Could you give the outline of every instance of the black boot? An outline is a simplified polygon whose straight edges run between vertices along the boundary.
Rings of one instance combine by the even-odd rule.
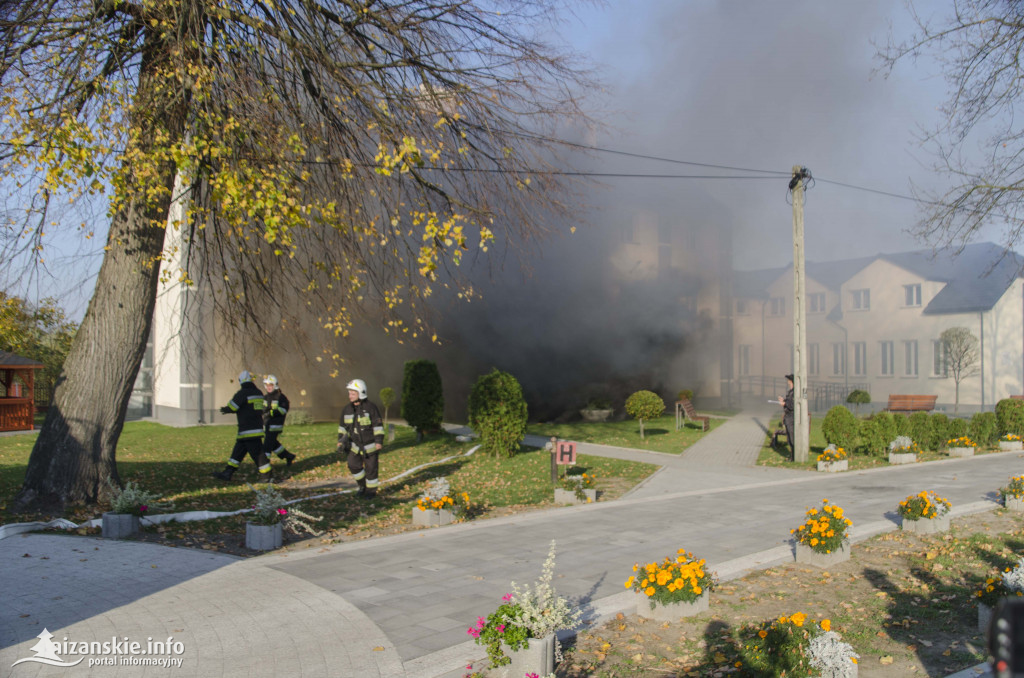
[[[231,481],[233,477],[235,470],[233,467],[228,466],[221,471],[212,473],[212,476],[217,479],[225,481]]]
[[[367,487],[363,495],[364,499],[371,499],[375,497],[377,493],[377,487]]]
[[[296,455],[286,450],[284,450],[278,454],[279,458],[284,459],[287,467],[290,467],[295,459],[296,459]]]
[[[361,497],[367,496],[367,488],[365,478],[363,478],[356,481],[359,488],[357,494]]]

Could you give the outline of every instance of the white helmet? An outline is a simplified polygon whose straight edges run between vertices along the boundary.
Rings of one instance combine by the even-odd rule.
[[[252,376],[248,370],[242,370],[238,376],[238,380],[239,384],[241,384],[252,381]]]
[[[359,399],[367,399],[367,388],[365,382],[360,379],[352,379],[346,386],[347,390],[352,390],[357,392]]]
[[[278,386],[278,381],[275,375],[269,373],[264,379],[264,384],[268,386],[272,390],[276,390]]]

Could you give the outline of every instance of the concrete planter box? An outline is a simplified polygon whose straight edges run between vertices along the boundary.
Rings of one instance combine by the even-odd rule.
[[[140,517],[131,514],[113,513],[108,512],[102,515],[102,537],[112,539],[124,539],[137,534],[140,530]]]
[[[683,618],[693,616],[709,610],[709,590],[705,589],[699,597],[692,602],[678,602],[667,605],[655,603],[654,609],[651,609],[651,599],[642,592],[636,594],[636,603],[637,615],[651,620],[672,622]]]
[[[842,460],[834,461],[817,461],[817,470],[820,472],[824,472],[833,473],[847,471],[848,469],[848,462],[847,458]]]
[[[607,421],[610,416],[614,413],[614,409],[600,410],[581,409],[579,412],[584,421],[594,423]]]
[[[932,534],[949,531],[950,525],[950,517],[948,513],[943,516],[931,519],[908,520],[901,518],[901,529],[906,532],[911,532],[919,534]]]
[[[248,522],[246,524],[246,549],[261,551],[273,550],[281,547],[283,542],[283,528],[280,522],[273,525],[259,525]]]
[[[439,526],[451,524],[454,520],[454,513],[446,509],[430,509],[422,510],[415,506],[412,510],[412,521],[414,525],[423,526]]]
[[[952,447],[947,449],[948,456],[953,457],[958,457],[962,458],[967,457],[971,457],[975,455],[975,447]]]
[[[1006,509],[1011,511],[1024,513],[1024,499],[1022,499],[1007,495],[1004,498],[1004,504]]]
[[[839,548],[831,553],[820,553],[816,551],[809,546],[798,542],[795,545],[795,562],[812,565],[818,567],[825,568],[829,568],[846,561],[850,559],[851,555],[851,549],[848,541],[844,541]]]
[[[1024,447],[1024,443],[1021,441],[999,441],[999,449],[1002,451],[1021,451]]]
[[[978,606],[978,631],[983,634],[987,633],[991,619],[993,610],[987,604],[979,603]]]
[[[596,489],[584,489],[583,491],[586,496],[583,500],[579,499],[574,491],[557,488],[554,491],[554,502],[557,504],[571,504],[569,505],[592,503],[596,501]]]
[[[502,643],[502,652],[511,659],[511,663],[503,666],[491,669],[487,674],[493,678],[519,678],[531,673],[543,676],[553,673],[555,669],[555,635],[551,634],[539,639],[532,638],[528,640],[528,647],[514,651]]]
[[[914,463],[917,461],[917,455],[914,453],[894,453],[890,452],[888,459],[890,464],[895,465]]]

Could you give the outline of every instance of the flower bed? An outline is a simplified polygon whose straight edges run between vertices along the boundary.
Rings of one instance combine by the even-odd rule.
[[[595,475],[586,473],[582,467],[576,466],[567,467],[564,474],[559,480],[559,486],[555,492],[555,502],[562,504],[591,503],[596,500]]]
[[[1015,568],[1006,567],[1004,571],[993,577],[988,577],[975,594],[979,604],[978,613],[979,632],[987,631],[989,621],[993,610],[1002,598],[1013,597],[1024,597],[1024,558],[1020,558]]]
[[[782,676],[789,678],[809,678],[821,676],[840,678],[851,678],[857,675],[857,662],[859,655],[832,629],[830,620],[826,619],[819,621],[808,619],[805,614],[798,612],[790,616],[783,616],[756,626],[748,626],[741,631],[741,635],[750,639],[743,644],[744,665],[759,675]]]
[[[968,457],[974,455],[977,447],[976,443],[968,437],[964,436],[952,439],[946,440],[947,454],[951,457]]]
[[[847,529],[853,523],[844,516],[843,508],[830,503],[828,499],[823,499],[821,508],[809,508],[806,514],[805,523],[791,530],[796,543],[795,558],[800,562],[824,566],[833,564],[849,558]]]
[[[838,447],[831,443],[817,458],[817,470],[823,472],[839,472],[848,470],[848,454],[844,448]]]
[[[949,527],[949,513],[951,506],[949,501],[939,496],[933,491],[922,491],[901,501],[897,508],[897,512],[901,519],[901,528],[906,531],[924,534],[946,531]]]
[[[896,465],[901,464],[912,463],[917,462],[920,449],[917,443],[907,436],[899,436],[889,444],[889,463]]]
[[[1012,476],[1007,486],[999,489],[1005,507],[1009,510],[1017,512],[1024,512],[1024,476]]]
[[[999,448],[1003,451],[1019,451],[1024,449],[1024,443],[1021,438],[1021,437],[1015,434],[1010,433],[1001,437],[999,441]]]
[[[634,564],[633,569],[636,574],[629,577],[625,583],[625,588],[634,590],[640,597],[637,603],[637,613],[643,616],[652,617],[649,613],[655,611],[660,606],[672,609],[668,613],[673,619],[698,613],[707,609],[707,595],[714,586],[714,577],[705,570],[705,559],[696,559],[684,549],[679,549],[675,559],[666,558],[660,563]]]
[[[417,506],[412,509],[412,520],[414,525],[429,526],[449,525],[470,506],[470,499],[468,493],[462,492],[454,492],[445,477],[440,477],[430,481],[423,495],[417,499]]]

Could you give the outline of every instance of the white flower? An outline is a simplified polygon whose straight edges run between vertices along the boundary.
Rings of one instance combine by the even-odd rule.
[[[1020,591],[1024,592],[1024,557],[1022,557],[1015,568],[1010,571],[1001,574],[1003,584],[1008,592],[1016,592]]]
[[[850,659],[861,657],[853,649],[851,645],[841,641],[839,634],[829,631],[818,635],[810,641],[808,650],[811,666],[820,672],[821,678],[849,678],[855,675],[856,665]]]

